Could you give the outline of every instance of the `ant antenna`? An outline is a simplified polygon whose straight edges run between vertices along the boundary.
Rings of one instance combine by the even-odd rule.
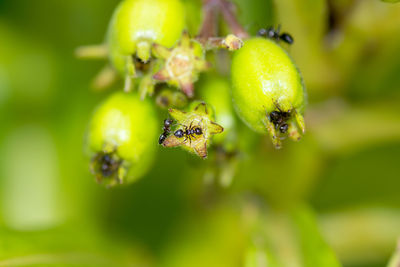
[[[276,26],[276,33],[278,37],[280,35],[281,25],[281,24],[278,24],[277,28]]]

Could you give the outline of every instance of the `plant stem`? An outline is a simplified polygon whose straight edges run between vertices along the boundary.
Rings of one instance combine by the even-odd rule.
[[[210,46],[212,46],[215,42],[218,47],[224,38],[217,37],[218,31],[218,15],[221,14],[226,22],[229,26],[233,34],[240,38],[248,38],[249,34],[245,30],[240,24],[237,19],[234,10],[234,5],[230,2],[226,0],[203,0],[203,12],[204,16],[202,25],[199,33],[196,39],[203,44]]]
[[[217,35],[217,17],[219,13],[218,7],[215,3],[215,1],[205,0],[203,0],[203,8],[202,8],[204,16],[203,22],[199,33],[197,37],[197,38],[200,42],[204,43],[210,38]]]
[[[226,0],[219,0],[220,9],[225,20],[231,29],[233,33],[234,34],[240,38],[247,38],[250,36],[247,32],[241,25],[238,21],[235,14],[234,9],[234,5],[230,2]]]

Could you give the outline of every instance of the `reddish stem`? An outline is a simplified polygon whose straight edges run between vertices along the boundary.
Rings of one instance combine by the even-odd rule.
[[[204,16],[202,26],[199,33],[197,37],[197,39],[203,43],[209,38],[217,35],[217,18],[219,11],[219,10],[216,4],[214,2],[216,1],[204,0],[203,1],[203,12]]]
[[[225,20],[231,29],[233,33],[234,34],[240,38],[247,38],[250,36],[247,32],[242,26],[237,19],[234,9],[234,5],[230,2],[226,0],[218,0],[220,7],[220,9]]]
[[[220,12],[221,12],[224,19],[229,26],[233,33],[240,38],[248,38],[249,34],[245,30],[240,24],[237,19],[234,11],[234,7],[232,3],[226,0],[203,0],[203,12],[204,16],[202,26],[199,33],[197,39],[204,44],[208,43],[209,39],[217,36],[218,22],[218,16]]]

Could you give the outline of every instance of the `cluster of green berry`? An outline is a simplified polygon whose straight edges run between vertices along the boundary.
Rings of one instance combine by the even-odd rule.
[[[124,78],[124,89],[110,96],[95,112],[90,125],[88,140],[93,155],[91,167],[98,181],[109,186],[132,182],[145,174],[150,167],[157,148],[156,144],[159,131],[156,107],[167,108],[171,118],[164,121],[164,130],[158,139],[160,144],[166,147],[181,146],[203,158],[208,157],[207,148],[212,143],[227,161],[235,154],[238,131],[234,109],[246,125],[257,132],[269,134],[276,148],[281,147],[281,140],[286,137],[298,140],[304,132],[304,123],[303,116],[305,101],[305,92],[301,76],[293,61],[279,43],[279,36],[288,43],[294,42],[290,35],[280,35],[272,30],[264,30],[256,37],[250,37],[237,21],[234,15],[231,3],[226,0],[204,0],[203,13],[203,24],[196,38],[191,38],[187,32],[185,9],[180,0],[123,0],[116,9],[110,23],[105,45],[100,46],[82,47],[77,50],[78,56],[94,58],[108,57],[111,64],[105,68],[95,80],[95,86],[104,87],[114,81],[117,73]],[[213,69],[207,58],[212,57],[208,50],[225,49],[233,53],[231,65],[231,83],[217,74],[209,75],[208,82],[196,83],[200,73]],[[216,37],[217,17],[221,13],[232,32],[224,37]],[[228,164],[228,171],[233,166]]]

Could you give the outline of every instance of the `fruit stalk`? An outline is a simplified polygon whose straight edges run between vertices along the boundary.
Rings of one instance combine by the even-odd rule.
[[[217,37],[218,31],[218,15],[222,14],[223,18],[229,26],[231,30],[234,35],[240,38],[248,38],[249,35],[239,22],[234,11],[234,5],[230,2],[226,0],[203,0],[203,9],[204,19],[197,38],[198,41],[207,46],[212,46],[215,42],[217,40],[221,41],[225,39]],[[220,42],[217,42],[216,47],[220,46]]]
[[[231,29],[232,33],[240,38],[244,39],[249,37],[249,35],[245,29],[241,25],[236,17],[234,10],[234,5],[230,2],[226,0],[218,0],[220,8],[221,11],[224,19],[227,23]]]
[[[217,6],[214,4],[210,4],[211,1],[207,0],[204,0],[203,3],[202,11],[204,15],[204,18],[202,23],[201,28],[197,37],[197,40],[203,43],[207,42],[208,39],[212,37],[217,35],[218,28],[217,25],[217,17],[219,13]]]

